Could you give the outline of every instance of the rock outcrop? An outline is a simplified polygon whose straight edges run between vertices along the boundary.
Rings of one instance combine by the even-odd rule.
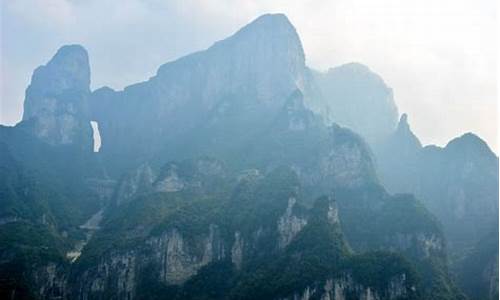
[[[388,139],[385,145],[377,150],[378,168],[382,182],[390,192],[401,193],[413,193],[417,198],[421,199],[431,212],[435,214],[442,223],[451,250],[458,254],[475,245],[478,239],[487,234],[498,218],[498,158],[489,148],[486,143],[474,134],[468,133],[451,141],[443,148],[432,146],[423,147],[407,125],[406,116],[404,114],[399,126],[395,133]]]
[[[278,221],[279,243],[279,248],[285,248],[291,241],[302,229],[307,223],[307,219],[296,216],[293,211],[296,201],[295,197],[288,200],[288,205],[285,212]]]
[[[232,36],[216,43],[212,47],[161,66],[155,76],[145,82],[126,87],[123,91],[115,92],[108,88],[100,89],[92,93],[91,105],[93,118],[98,121],[103,142],[101,152],[111,160],[120,160],[121,164],[134,163],[163,151],[175,160],[186,158],[195,147],[192,143],[209,149],[215,135],[206,140],[203,136],[204,129],[215,131],[214,127],[237,130],[233,136],[244,134],[254,124],[253,119],[258,116],[263,121],[283,106],[284,100],[295,90],[303,87],[303,74],[305,67],[305,59],[301,43],[295,29],[284,15],[263,15],[240,30]]]
[[[60,48],[55,55],[46,65],[38,67],[34,72],[26,92],[26,98],[24,104],[23,122],[29,124],[34,134],[42,140],[52,145],[77,145],[86,150],[92,149],[93,141],[87,102],[90,95],[90,70],[87,51],[79,45],[71,45]]]
[[[388,87],[381,77],[362,64],[356,63],[351,63],[330,69],[325,73],[311,71],[312,82],[309,90],[308,105],[312,110],[322,115],[328,123],[334,122],[340,125],[348,127],[361,135],[372,146],[377,145],[390,135],[396,127],[397,123],[398,111],[394,101],[392,89]]]
[[[401,274],[391,279],[383,291],[377,291],[372,288],[364,286],[354,281],[351,276],[347,275],[342,278],[330,278],[325,281],[323,285],[308,286],[300,292],[294,294],[288,297],[279,300],[309,300],[313,299],[328,300],[343,300],[353,296],[357,299],[362,300],[380,300],[385,299],[390,300],[410,298],[415,292],[414,287],[408,287],[406,283],[406,274]]]

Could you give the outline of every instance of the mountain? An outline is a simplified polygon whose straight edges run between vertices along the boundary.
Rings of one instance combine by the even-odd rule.
[[[375,148],[378,166],[378,173],[385,187],[391,192],[408,193],[415,192],[416,186],[414,179],[418,170],[419,155],[422,151],[423,146],[419,140],[411,130],[408,120],[407,114],[403,114],[396,129],[382,144]]]
[[[243,176],[238,180],[228,184],[229,190],[218,189],[210,192],[202,188],[205,180],[214,180],[213,176],[201,174],[200,166],[209,163],[217,172],[218,180],[232,181],[231,177],[226,177],[215,161],[204,159],[194,162],[182,162],[176,168],[179,179],[186,183],[186,187],[175,191],[146,193],[114,211],[108,218],[102,229],[88,245],[76,265],[75,279],[78,283],[77,291],[85,297],[99,299],[111,291],[119,297],[147,297],[155,299],[165,295],[181,299],[197,298],[203,295],[211,299],[227,298],[232,299],[274,299],[280,297],[289,297],[324,279],[325,291],[318,289],[318,293],[357,294],[395,294],[394,297],[406,294],[415,294],[410,287],[416,283],[410,263],[401,258],[382,253],[378,254],[395,264],[394,269],[389,270],[376,281],[364,281],[366,269],[361,268],[351,275],[354,262],[365,260],[377,265],[375,257],[355,255],[349,250],[340,230],[338,213],[334,200],[326,198],[317,199],[313,207],[309,209],[300,204],[300,184],[294,172],[285,168],[280,168],[265,175]],[[298,264],[290,263],[298,257],[302,258]],[[398,285],[397,289],[392,288],[393,284]],[[195,171],[188,175],[190,169]]]
[[[492,290],[498,290],[498,285],[490,288],[490,285],[478,284],[471,289],[469,280],[476,280],[484,276],[483,273],[493,272],[492,277],[498,276],[498,271],[488,271],[492,265],[498,265],[498,256],[493,253],[498,253],[498,243],[488,241],[494,234],[498,235],[498,158],[483,140],[470,132],[452,140],[443,148],[432,146],[423,147],[408,126],[405,115],[394,134],[388,138],[383,146],[378,149],[378,168],[381,180],[386,188],[392,192],[414,193],[438,219],[443,225],[443,230],[449,245],[449,252],[452,259],[453,269],[457,271],[463,287],[475,300],[477,295],[493,295]],[[470,265],[479,253],[489,253],[488,264],[482,263],[466,270],[462,265]],[[484,296],[477,299],[497,299]],[[478,270],[477,266],[483,266],[484,270]],[[470,275],[472,270],[476,270],[475,275]],[[469,274],[465,281],[464,273]]]
[[[451,141],[443,148],[432,146],[423,147],[407,125],[406,117],[402,117],[400,124],[395,132],[387,141],[384,149],[379,151],[378,159],[380,174],[385,187],[392,192],[400,192],[412,193],[422,200],[425,204],[442,222],[449,241],[453,249],[462,250],[472,246],[476,243],[477,239],[485,235],[497,221],[498,217],[498,157],[492,152],[484,141],[472,133],[468,133]]]
[[[46,65],[36,69],[26,93],[24,119],[14,127],[0,127],[0,205],[0,296],[7,299],[387,299],[465,299],[448,270],[447,230],[418,197],[408,194],[390,194],[381,183],[391,182],[391,173],[380,172],[383,161],[375,145],[398,148],[402,139],[405,151],[395,151],[402,160],[410,160],[425,152],[403,117],[398,127],[391,91],[378,76],[359,64],[344,65],[323,75],[308,68],[297,31],[283,14],[261,16],[228,38],[207,49],[162,65],[154,77],[118,92],[106,87],[91,91],[88,55],[81,46],[63,46]],[[443,157],[471,156],[482,147],[460,142],[451,143]],[[101,151],[93,153],[91,121],[97,121],[102,142]],[[375,113],[365,117],[373,127],[359,121],[358,108],[372,106]],[[403,168],[395,174],[410,174]],[[483,164],[476,172],[483,174]]]
[[[236,148],[249,143],[253,137],[273,122],[274,115],[281,109],[289,97],[298,90],[302,93],[304,106],[315,113],[330,125],[334,121],[357,132],[370,143],[378,141],[388,135],[396,125],[397,111],[392,98],[392,92],[379,76],[360,64],[350,64],[335,68],[324,74],[306,68],[302,45],[294,27],[283,14],[261,16],[228,38],[216,43],[210,48],[162,65],[155,76],[144,82],[132,85],[119,92],[105,87],[92,92],[89,102],[93,120],[98,121],[102,140],[102,154],[111,165],[136,167],[143,160],[167,155],[173,159],[184,159],[194,155],[185,149],[202,149],[214,156],[227,156],[229,153],[220,153],[222,147]],[[357,112],[368,107],[370,113],[361,117]],[[209,130],[211,135],[201,133]],[[221,132],[216,136],[212,136],[214,132]]]
[[[348,63],[328,70],[324,73],[311,70],[313,81],[311,89],[312,98],[316,100],[311,104],[311,109],[322,115],[327,122],[334,122],[351,129],[360,134],[372,147],[383,141],[393,132],[397,125],[398,111],[394,101],[392,89],[388,87],[381,77],[362,64],[356,63]]]
[[[36,136],[53,145],[61,145],[78,143],[81,148],[91,147],[92,143],[90,136],[91,128],[89,122],[87,99],[90,95],[90,71],[87,52],[84,48],[78,45],[63,46],[46,65],[38,67],[34,72],[26,92],[23,119],[25,126],[29,126]]]
[[[163,152],[180,159],[188,157],[192,153],[186,153],[184,143],[196,142],[200,132],[207,127],[213,127],[213,131],[221,131],[220,135],[204,141],[202,147],[221,147],[216,144],[224,143],[236,146],[244,142],[262,126],[271,121],[272,117],[283,105],[288,96],[303,85],[303,75],[305,68],[305,59],[301,43],[295,29],[284,15],[263,15],[228,38],[218,42],[208,49],[187,56],[161,66],[156,75],[145,82],[132,85],[118,92],[105,88],[93,92],[89,102],[92,112],[92,116],[99,124],[102,141],[102,155],[109,161],[121,166],[128,163],[136,166],[145,158],[151,158]],[[194,145],[189,145],[193,150],[198,148]],[[184,149],[174,148],[178,145]]]
[[[87,232],[80,227],[86,220],[103,206],[114,185],[113,181],[102,177],[102,173],[91,154],[83,155],[79,146],[75,148],[71,145],[53,145],[47,142],[44,137],[39,138],[31,131],[32,127],[26,128],[22,124],[16,128],[0,127],[0,285],[0,298],[15,299],[50,298],[57,295],[64,284],[63,278],[68,270],[68,256],[77,243],[85,239]]]

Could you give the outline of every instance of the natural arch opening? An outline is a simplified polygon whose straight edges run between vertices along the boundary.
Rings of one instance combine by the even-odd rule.
[[[99,130],[98,122],[94,121],[90,121],[93,133],[93,151],[98,153],[101,147],[101,138]]]

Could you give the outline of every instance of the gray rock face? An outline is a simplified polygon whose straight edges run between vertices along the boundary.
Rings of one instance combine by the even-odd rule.
[[[231,37],[216,43],[210,48],[203,52],[188,56],[172,63],[168,63],[160,67],[156,80],[171,79],[174,71],[181,71],[179,83],[188,83],[187,80],[193,79],[199,82],[201,90],[189,92],[194,93],[201,92],[199,96],[202,105],[209,109],[214,107],[221,94],[239,95],[244,91],[253,93],[255,100],[267,105],[272,105],[271,101],[276,101],[287,96],[295,89],[302,87],[305,64],[305,58],[301,43],[295,29],[286,16],[279,14],[268,14],[260,17],[241,29]],[[194,71],[191,67],[194,63],[199,64]],[[171,85],[167,80],[163,84]]]
[[[201,51],[161,66],[156,75],[148,81],[130,86],[119,92],[106,88],[95,91],[92,95],[92,117],[98,121],[103,142],[101,151],[112,159],[116,156],[134,160],[140,157],[153,154],[165,148],[174,152],[178,156],[184,154],[167,146],[174,138],[177,144],[193,131],[201,131],[209,125],[214,126],[228,122],[241,122],[235,116],[242,114],[260,116],[266,115],[281,108],[287,96],[303,86],[303,75],[305,64],[303,49],[295,29],[284,15],[264,15],[243,28],[232,36],[215,44],[207,50]],[[236,128],[235,124],[225,124],[226,128],[230,127]]]
[[[143,274],[146,267],[153,266],[159,281],[166,284],[181,284],[197,273],[199,269],[211,262],[224,259],[226,254],[218,226],[211,224],[208,229],[208,233],[199,239],[193,241],[191,237],[187,237],[176,229],[172,229],[157,237],[151,237],[145,243],[144,248],[140,245],[124,252],[114,251],[100,259],[97,265],[84,271],[77,288],[73,293],[78,299],[104,299],[106,291],[112,291],[117,299],[134,299],[137,291],[138,279],[139,274]]]
[[[125,203],[130,202],[135,197],[142,193],[146,193],[151,192],[153,183],[155,176],[150,166],[146,163],[145,163],[124,177],[118,185],[116,194],[115,195],[115,201],[117,205],[121,205]]]
[[[338,224],[339,222],[339,217],[338,210],[337,206],[335,202],[330,202],[328,207],[327,216],[328,221],[331,225]]]
[[[374,148],[378,161],[378,174],[388,191],[393,192],[409,192],[415,190],[415,182],[409,178],[417,176],[419,166],[418,161],[418,156],[422,149],[421,143],[411,130],[408,120],[408,116],[404,113],[400,119],[398,126],[392,135],[391,135],[381,144]]]
[[[369,287],[366,287],[356,282],[348,275],[341,278],[332,279],[332,278],[327,279],[322,286],[308,286],[301,291],[281,300],[308,300],[312,299],[331,300],[344,300],[353,298],[362,300],[403,299],[413,292],[405,285],[406,277],[405,273],[391,279],[383,294],[381,294]]]
[[[37,267],[34,271],[34,276],[35,286],[39,288],[38,293],[47,299],[65,299],[68,295],[67,279],[67,275],[62,267],[55,263],[51,262],[43,266]]]
[[[355,145],[344,144],[339,147],[330,151],[327,156],[323,158],[320,164],[321,169],[320,170],[324,177],[333,177],[334,180],[338,185],[350,187],[355,187],[361,185],[363,179],[366,173],[364,163],[366,158],[364,157],[361,149]]]
[[[36,133],[51,143],[81,143],[92,145],[90,119],[98,121],[102,140],[101,154],[110,174],[121,175],[123,171],[141,165],[145,160],[163,158],[176,160],[198,156],[201,150],[216,157],[231,155],[255,141],[249,139],[260,134],[284,111],[287,129],[291,134],[308,135],[323,131],[321,118],[307,108],[312,97],[308,87],[315,80],[305,66],[304,54],[300,40],[294,28],[284,15],[264,15],[225,40],[216,43],[208,49],[160,66],[156,76],[145,82],[130,86],[119,92],[104,88],[94,91],[87,101],[90,72],[86,52],[79,46],[67,46],[62,48],[50,63],[35,72],[34,78],[27,94],[25,119],[36,119]],[[369,164],[365,145],[346,144],[321,155],[321,162],[313,162],[321,167],[321,175],[315,175],[310,165],[302,165],[297,161],[297,169],[304,175],[304,179],[312,182],[333,180],[338,185],[360,186],[372,172]],[[186,183],[174,172],[155,181],[152,190],[170,192],[186,189]],[[123,190],[121,194],[135,194],[133,185],[130,181],[128,192]],[[51,86],[50,93],[41,92],[45,86]],[[74,94],[81,96],[78,101],[70,101]],[[89,115],[85,107],[88,101],[90,109]],[[297,147],[298,142],[292,139],[291,144]],[[39,95],[56,95],[49,97]]]
[[[74,291],[79,299],[103,299],[103,293],[108,289],[113,289],[116,299],[133,299],[136,291],[136,286],[137,258],[135,253],[132,251],[127,253],[115,254],[110,257],[102,259],[95,268],[85,271],[80,280],[78,291]]]
[[[200,247],[201,251],[196,251],[197,245],[190,244],[181,233],[174,229],[166,233],[159,238],[150,240],[148,243],[152,248],[155,255],[155,259],[161,267],[160,276],[161,281],[171,284],[180,284],[195,274],[202,267],[213,261],[223,259],[226,254],[218,226],[212,224],[209,227],[209,233],[202,241]]]
[[[200,190],[213,188],[206,181],[207,178],[217,179],[226,176],[226,172],[224,164],[217,160],[209,158],[198,158],[200,159],[188,160],[178,163],[170,162],[163,166],[160,171],[154,171],[148,163],[144,163],[135,169],[127,173],[119,182],[114,197],[115,202],[118,206],[129,202],[138,196],[156,192],[165,193],[171,193],[189,189],[192,190]]]
[[[368,184],[376,182],[378,180],[375,175],[375,168],[371,153],[368,147],[360,137],[348,129],[333,124],[326,129],[325,138],[327,142],[319,143],[314,143],[315,150],[311,150],[311,153],[316,153],[309,159],[312,161],[294,161],[292,165],[305,187],[314,186],[317,192],[330,193],[334,187],[351,188],[360,188]]]
[[[176,168],[172,168],[160,179],[156,181],[154,185],[154,189],[157,191],[164,192],[174,192],[182,190],[185,187],[186,183],[181,179],[177,173]]]
[[[388,249],[392,251],[403,252],[412,252],[412,255],[419,259],[425,259],[431,257],[438,257],[445,254],[445,243],[443,238],[434,234],[425,233],[419,232],[421,233],[405,234],[398,233],[394,236],[386,238],[386,245],[384,245],[383,249]]]
[[[277,225],[279,234],[279,247],[282,248],[286,247],[293,239],[302,229],[307,223],[307,218],[302,218],[293,214],[293,209],[296,202],[296,198],[290,198],[288,201],[288,205],[286,210],[284,214],[280,218]]]
[[[234,236],[235,240],[233,245],[231,249],[231,259],[232,263],[236,266],[237,269],[241,269],[243,258],[244,241],[239,231],[237,231]]]
[[[361,135],[372,146],[382,141],[393,132],[397,124],[398,112],[393,97],[392,91],[384,82],[381,77],[365,66],[357,63],[349,63],[329,70],[325,73],[311,71],[313,80],[313,87],[309,89],[309,96],[306,104],[314,111],[323,116],[328,123],[334,122],[340,125],[348,127]]]
[[[92,134],[87,106],[87,101],[90,94],[90,71],[87,53],[84,48],[78,45],[61,47],[56,54],[46,65],[38,67],[33,74],[30,85],[27,89],[24,107],[23,121],[29,121],[35,135],[49,144],[60,145],[81,144],[85,149],[92,146]]]
[[[400,126],[384,147],[378,150],[378,161],[381,180],[390,192],[401,193],[413,193],[417,198],[421,199],[429,210],[436,215],[443,225],[446,237],[451,246],[450,250],[459,252],[469,247],[474,246],[478,239],[486,235],[498,218],[498,158],[480,138],[470,133],[464,135],[451,141],[443,148],[432,146],[422,147],[402,118]]]
[[[246,151],[243,156],[248,161],[256,160],[253,165],[262,166],[266,168],[275,167],[281,165],[289,165],[297,174],[305,189],[311,187],[313,198],[332,191],[334,187],[353,188],[358,188],[377,181],[371,152],[368,146],[361,137],[349,129],[333,124],[327,126],[320,117],[305,106],[305,96],[299,91],[295,91],[288,99],[284,106],[270,127],[263,129],[259,136]]]
[[[475,267],[476,261],[467,268],[461,267],[460,258],[466,257],[466,262],[471,249],[485,247],[484,251],[488,254],[488,243],[478,243],[494,229],[498,236],[498,158],[479,137],[469,133],[450,141],[444,148],[433,146],[423,147],[408,126],[406,115],[403,115],[397,130],[377,151],[380,178],[384,185],[390,192],[415,194],[437,218],[443,226],[443,231],[448,245],[447,249],[453,258],[454,269],[469,276],[457,274],[465,292],[471,295],[487,295],[489,287],[483,282],[474,284],[482,271]],[[428,253],[435,252],[444,247],[444,242],[431,236],[420,236],[407,239],[403,244],[414,243],[419,246],[420,257],[426,257]],[[498,253],[498,243],[496,243],[494,253]]]

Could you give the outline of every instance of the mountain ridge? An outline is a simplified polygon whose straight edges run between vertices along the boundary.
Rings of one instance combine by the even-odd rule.
[[[480,189],[484,175],[498,176],[498,171],[488,167],[493,160],[487,155],[471,161],[475,150],[484,148],[478,138],[469,134],[450,143],[448,150],[423,148],[409,126],[406,113],[397,121],[398,112],[390,89],[378,75],[358,63],[341,66],[322,74],[307,68],[298,32],[284,15],[264,15],[226,39],[205,50],[162,65],[154,77],[118,92],[106,87],[91,91],[87,54],[81,46],[64,47],[35,75],[25,98],[29,117],[13,127],[0,127],[0,172],[7,174],[0,187],[13,205],[0,212],[0,284],[8,283],[5,292],[41,298],[131,299],[168,297],[172,299],[252,299],[343,298],[404,299],[464,299],[448,269],[449,251],[446,240],[456,241],[448,227],[441,228],[440,222],[450,221],[439,214],[434,186],[430,185],[423,195],[391,194],[383,187],[402,188],[387,183],[392,177],[379,174],[386,158],[402,169],[399,178],[416,188],[414,170],[428,157],[447,183],[453,183],[453,195],[462,195],[462,201],[449,202],[456,216],[464,216],[461,204],[467,203],[469,186]],[[101,151],[92,153],[90,121],[98,122],[102,139]],[[480,217],[491,204],[489,188],[482,199],[469,204]],[[21,163],[37,186],[12,169]],[[24,206],[39,213],[33,217],[21,215]],[[40,243],[37,233],[54,243]],[[5,270],[19,269],[11,279]],[[401,152],[401,139],[408,150]],[[423,178],[440,183],[426,174]],[[360,107],[370,113],[359,114]],[[55,192],[47,198],[46,190]]]

